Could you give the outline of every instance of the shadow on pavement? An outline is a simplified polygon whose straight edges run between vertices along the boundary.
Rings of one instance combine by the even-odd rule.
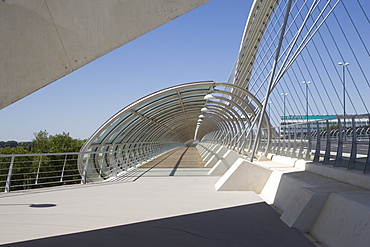
[[[279,215],[268,205],[264,203],[251,204],[222,209],[155,220],[114,227],[40,239],[3,245],[17,247],[25,246],[29,247],[88,246],[92,247],[99,246],[104,246],[159,247],[169,246],[173,247],[188,246],[232,247],[233,246],[274,247],[285,246],[314,247],[314,244],[301,234],[298,230],[290,228],[279,219]]]

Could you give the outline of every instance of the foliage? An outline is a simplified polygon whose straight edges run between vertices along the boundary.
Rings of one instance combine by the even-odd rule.
[[[32,141],[33,144],[32,149],[32,153],[55,153],[74,152],[78,152],[86,140],[74,139],[70,137],[69,133],[64,132],[61,134],[49,135],[47,131],[40,131],[34,134],[35,138]]]
[[[42,156],[18,156],[13,159],[12,180],[11,185],[13,190],[45,187],[66,184],[80,179],[77,168],[77,155],[46,155]],[[69,133],[64,132],[61,134],[51,135],[46,131],[35,132],[33,142],[19,143],[15,141],[0,142],[0,154],[24,154],[47,153],[57,153],[78,152],[86,140],[75,139],[70,137]],[[0,157],[0,187],[4,188],[12,157]],[[63,174],[63,178],[61,182],[61,174]]]
[[[29,150],[32,145],[32,142],[21,142],[17,143],[19,142],[13,140],[9,141],[0,141],[0,148],[12,147],[13,148],[21,146],[23,147],[27,147]]]

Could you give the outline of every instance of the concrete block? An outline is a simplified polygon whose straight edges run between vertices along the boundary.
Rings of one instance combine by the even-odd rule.
[[[272,153],[268,153],[267,158],[271,160],[272,160],[273,156],[274,156],[276,155]]]
[[[272,157],[272,161],[274,162],[283,164],[288,165],[293,167],[297,159],[296,158],[292,158],[284,156],[275,155]]]
[[[346,195],[335,193],[330,194],[327,201],[324,206],[311,231],[311,234],[318,239],[326,246],[330,247],[369,246],[370,240],[370,200],[369,191],[361,193],[349,193]]]
[[[291,172],[292,173],[283,172],[280,182],[278,186],[274,202],[274,205],[282,211],[286,211],[290,205],[295,199],[295,198],[299,198],[300,195],[305,188],[309,188],[317,186],[323,186],[323,183],[318,175],[313,174],[309,174],[308,172],[301,171]]]
[[[260,194],[266,202],[270,204],[274,204],[275,199],[279,186],[283,172],[274,170],[273,172],[271,169],[271,174],[265,184]]]
[[[222,146],[218,147],[219,148],[214,147],[217,149],[213,149],[212,153],[209,154],[211,155],[208,159],[208,155],[206,158],[208,160],[207,163],[203,166],[206,167],[213,167],[222,157],[229,149],[226,148]]]
[[[221,146],[217,144],[209,144],[205,149],[202,157],[203,159],[203,161],[208,161],[214,154],[215,150],[216,150]]]
[[[301,170],[305,170],[307,161],[302,159],[297,159],[294,165],[294,167],[295,167]]]
[[[201,157],[202,157],[203,153],[205,152],[206,148],[207,145],[202,144],[198,144],[197,146],[196,144],[196,149],[197,149]]]
[[[196,147],[202,159],[208,152],[208,150],[209,144],[198,144]]]
[[[211,144],[207,144],[203,146],[204,149],[203,150],[200,154],[202,159],[202,161],[208,161],[213,154],[214,154],[214,150],[218,148],[218,145],[217,144],[213,144],[209,143]]]
[[[209,172],[209,175],[222,175],[235,163],[237,159],[241,158],[241,156],[239,154],[232,150],[227,150],[225,154],[223,155],[221,159],[219,159]]]
[[[309,232],[326,201],[330,192],[306,188],[300,191],[302,192],[295,196],[289,205],[281,216],[281,220],[291,227],[298,229],[302,232]]]
[[[271,161],[267,156],[263,155],[261,155],[258,159],[258,161]]]
[[[203,143],[205,144],[201,143],[203,144],[199,144],[196,146],[198,150],[200,153],[201,154],[207,151],[207,150],[211,144],[209,143]]]
[[[215,185],[216,190],[221,191],[255,191],[256,193],[260,193],[266,182],[271,174],[271,170],[262,167],[247,161],[241,158],[239,158],[232,166],[218,181]]]

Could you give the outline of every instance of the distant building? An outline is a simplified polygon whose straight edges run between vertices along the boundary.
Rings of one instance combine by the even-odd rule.
[[[329,126],[338,124],[338,120],[337,118],[341,116],[333,115],[309,115],[308,118],[308,122],[311,122],[310,127],[311,131],[315,131],[317,130],[317,126],[316,121],[319,121],[319,129],[323,129],[328,127],[327,126],[326,121],[322,121],[324,120],[328,120],[329,124]],[[285,120],[283,115],[280,118],[280,125],[282,126],[287,125],[291,125],[292,129],[295,125],[296,126],[296,130],[297,132],[301,131],[306,132],[307,130],[306,122],[307,120],[307,116],[305,115],[292,115],[288,116],[285,116]],[[369,118],[364,117],[362,118],[357,118],[355,119],[355,123],[356,127],[364,126],[369,125]],[[352,127],[352,120],[353,119],[350,118],[346,119],[345,124],[347,128]],[[342,118],[340,123],[344,124],[344,120]]]

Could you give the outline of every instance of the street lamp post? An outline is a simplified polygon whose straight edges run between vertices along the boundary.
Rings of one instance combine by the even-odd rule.
[[[312,82],[310,81],[303,81],[302,83],[306,85],[306,122],[308,126],[308,110],[309,112],[308,103],[308,96],[309,98],[308,91],[308,85]]]
[[[286,120],[285,117],[286,119],[285,108],[285,99],[288,94],[289,93],[281,93],[281,94],[283,97],[283,105],[284,109],[283,107],[284,115],[283,121],[284,120],[285,121]]]
[[[283,118],[284,124],[285,126],[286,124],[286,120],[285,107],[286,109],[285,104],[285,99],[288,94],[289,93],[281,93],[281,94],[283,97],[283,108],[284,114]],[[284,125],[283,137],[285,139],[286,128]]]
[[[343,74],[342,78],[343,90],[343,110],[344,114],[343,115],[344,119],[343,126],[344,124],[344,129],[346,128],[345,119],[346,114],[345,101],[345,94],[346,90],[345,85],[345,66],[347,66],[350,64],[347,62],[339,62],[338,65],[343,66],[342,72]]]
[[[269,105],[273,102],[270,101],[268,102],[267,102],[269,107],[268,110],[268,115],[271,120],[270,112],[271,110],[271,105]]]

